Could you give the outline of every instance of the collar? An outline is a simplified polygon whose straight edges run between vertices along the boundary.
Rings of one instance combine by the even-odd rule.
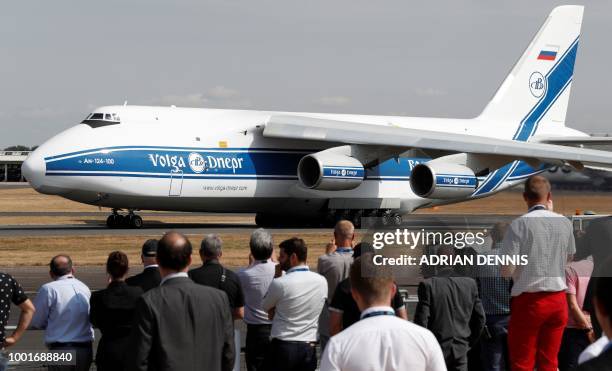
[[[338,248],[334,251],[341,254],[346,253],[353,253],[353,248],[351,247],[336,247]]]
[[[150,264],[152,265],[148,265],[144,267],[144,269],[151,268],[158,268],[158,264]]]
[[[604,346],[601,353],[603,353],[611,349],[612,349],[612,340],[611,340],[607,343],[608,344]]]
[[[394,311],[391,307],[387,306],[373,306],[375,307],[370,307],[364,310],[361,314],[360,319],[381,315],[395,315]]]
[[[220,263],[218,259],[216,257],[215,259],[211,259],[206,261],[206,263],[203,263],[202,267],[203,266],[216,264],[214,265],[220,265]]]
[[[547,207],[544,205],[540,204],[536,204],[528,209],[528,213],[529,212],[540,210],[547,210]]]
[[[71,274],[67,274],[56,278],[56,282],[57,281],[68,279],[72,279],[75,277]]]
[[[256,260],[249,266],[252,267],[264,264],[275,264],[273,265],[277,264],[275,263],[270,259],[266,260]]]
[[[301,265],[290,268],[286,273],[288,274],[294,272],[296,272],[309,271],[309,267],[306,265]]]
[[[173,273],[166,276],[162,279],[160,285],[164,284],[167,281],[176,278],[180,277],[184,277],[187,278],[188,276],[187,272],[175,272],[177,273]]]
[[[108,286],[109,287],[115,287],[127,285],[124,280],[120,281],[111,281]]]

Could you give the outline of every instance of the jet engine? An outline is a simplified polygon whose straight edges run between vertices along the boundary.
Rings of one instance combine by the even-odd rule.
[[[457,164],[440,162],[430,162],[432,161],[416,165],[412,170],[410,180],[410,185],[413,192],[417,195],[424,198],[441,199],[451,199],[467,197],[473,193],[478,185],[478,180],[473,171],[466,166]]]
[[[329,190],[333,191],[354,189],[362,183],[365,173],[363,165],[360,161],[354,158],[343,154],[323,151],[307,155],[302,158],[298,165],[298,178],[301,185],[307,188],[319,190]]]

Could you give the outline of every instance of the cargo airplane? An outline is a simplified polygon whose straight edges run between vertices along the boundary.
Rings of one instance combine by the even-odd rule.
[[[578,47],[583,11],[582,6],[561,6],[553,10],[482,113],[474,119],[453,119],[342,114],[302,113],[119,105],[97,108],[80,123],[48,140],[32,153],[23,164],[23,175],[37,191],[88,204],[113,209],[107,220],[108,227],[128,226],[141,227],[144,220],[134,212],[145,210],[208,212],[255,213],[257,225],[270,226],[300,223],[307,225],[330,223],[339,218],[349,218],[358,223],[362,216],[381,216],[386,223],[400,223],[402,216],[416,209],[486,197],[520,183],[530,176],[554,166],[612,168],[612,153],[596,149],[597,144],[610,143],[610,138],[594,138],[564,125]]]

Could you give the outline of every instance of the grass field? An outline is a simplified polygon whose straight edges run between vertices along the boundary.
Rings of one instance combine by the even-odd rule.
[[[140,262],[140,249],[144,241],[149,238],[160,238],[159,234],[149,236],[72,236],[50,237],[6,237],[1,240],[0,245],[1,258],[0,267],[46,265],[52,256],[62,253],[70,255],[75,263],[79,265],[104,265],[109,252],[119,249],[127,254],[132,265]],[[249,245],[249,235],[245,233],[224,233],[219,235],[223,242],[223,263],[229,266],[236,267],[248,265]],[[309,249],[309,256],[308,263],[314,266],[318,256],[324,253],[325,245],[330,241],[331,236],[318,233],[300,234],[307,242]],[[293,234],[283,233],[273,234],[276,242],[293,237]],[[196,252],[202,236],[188,235]],[[200,261],[196,253],[193,257],[195,263],[199,265]]]
[[[61,252],[70,254],[79,265],[104,265],[107,254],[114,250],[122,250],[129,254],[130,259],[134,262],[138,262],[140,245],[148,238],[156,238],[160,236],[84,236],[43,237],[5,237],[0,240],[0,266],[44,265],[48,263],[50,257]],[[101,211],[97,207],[84,205],[53,196],[42,195],[29,188],[15,189],[0,189],[0,212],[84,212]],[[452,205],[417,211],[426,214],[518,214],[524,212],[524,205],[520,191],[511,190],[483,199]],[[565,214],[572,214],[578,209],[584,211],[588,210],[603,214],[612,213],[612,194],[604,193],[554,192],[555,211]],[[90,216],[0,216],[0,224],[6,225],[49,224],[83,224],[87,223],[104,224],[106,217]],[[147,216],[146,221],[164,223],[253,223],[253,218],[248,216],[170,215],[161,212],[153,216]],[[247,263],[249,234],[242,232],[233,233],[229,232],[220,235],[224,242],[224,262],[231,266],[242,266]],[[331,239],[331,231],[323,233],[300,233],[310,247],[309,264],[316,264],[316,257],[323,253],[325,244]],[[275,241],[279,242],[283,239],[293,237],[293,233],[279,233],[274,235]],[[202,236],[189,236],[194,244],[198,244]]]

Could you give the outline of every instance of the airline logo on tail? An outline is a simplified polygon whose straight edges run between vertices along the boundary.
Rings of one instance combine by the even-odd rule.
[[[529,87],[531,92],[534,97],[539,98],[545,93],[547,84],[545,79],[543,75],[539,72],[535,72],[531,74],[529,82]]]

